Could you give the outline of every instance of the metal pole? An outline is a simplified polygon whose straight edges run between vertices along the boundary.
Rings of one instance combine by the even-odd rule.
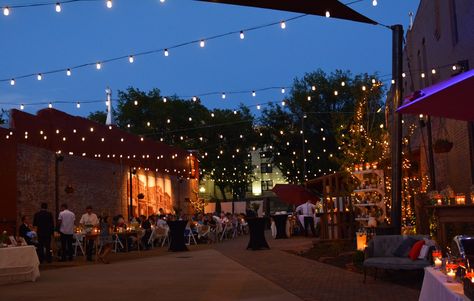
[[[395,83],[393,86],[393,108],[392,112],[391,139],[392,156],[391,160],[392,166],[392,196],[391,219],[394,230],[394,234],[401,234],[401,216],[402,194],[402,115],[396,112],[396,111],[401,104],[403,87],[402,83],[403,55],[403,34],[404,30],[402,25],[391,25],[392,33],[392,72]]]
[[[433,150],[432,131],[431,122],[431,118],[428,114],[427,121],[427,126],[428,154],[429,169],[430,179],[430,190],[436,190],[436,183],[435,170],[434,159]]]

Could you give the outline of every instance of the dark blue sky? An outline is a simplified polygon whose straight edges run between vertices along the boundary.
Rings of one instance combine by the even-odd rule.
[[[336,69],[350,70],[355,73],[364,72],[377,72],[382,75],[391,74],[391,32],[384,27],[313,16],[309,16],[287,23],[285,31],[276,26],[246,33],[245,40],[240,40],[238,34],[207,42],[204,49],[195,44],[170,51],[170,57],[165,57],[160,53],[135,58],[135,63],[131,64],[126,60],[104,64],[99,72],[93,65],[74,71],[70,78],[63,73],[45,75],[41,82],[34,78],[18,79],[13,87],[8,82],[0,83],[0,107],[8,109],[21,103],[65,101],[85,101],[105,99],[105,87],[110,86],[114,92],[131,86],[146,90],[157,87],[166,95],[188,96],[214,91],[252,90],[266,87],[291,85],[293,79],[318,68],[330,72]],[[299,14],[252,8],[246,8],[184,0],[167,0],[163,4],[158,0],[114,0],[113,9],[106,9],[105,1],[63,4],[61,13],[56,13],[53,6],[12,10],[11,15],[7,17],[0,15],[0,79],[62,68],[152,49],[157,49],[213,35],[286,19]],[[367,0],[351,6],[356,10],[383,24],[402,24],[407,27],[409,21],[408,12],[416,12],[420,0],[378,0],[378,6],[372,7],[372,0]],[[248,105],[281,100],[283,96],[279,90],[258,93],[254,98],[250,94],[228,96],[224,101],[220,95],[201,97],[207,107],[236,108],[240,102]],[[105,103],[83,104],[79,110],[72,104],[55,104],[58,109],[77,115],[85,116],[91,111],[105,109]],[[40,2],[32,0],[0,0],[0,6]],[[46,106],[27,106],[26,111],[33,113]],[[18,104],[13,106],[4,103]]]

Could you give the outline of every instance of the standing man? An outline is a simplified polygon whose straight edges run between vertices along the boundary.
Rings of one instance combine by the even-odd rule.
[[[97,216],[96,214],[92,212],[92,205],[91,207],[90,205],[86,207],[86,213],[82,215],[82,216],[79,223],[84,227],[89,228],[96,227],[99,225],[99,221]],[[92,256],[95,239],[88,239],[87,244],[86,254],[88,262],[89,261],[93,261]]]
[[[69,211],[66,204],[61,204],[61,212],[59,213],[58,222],[59,230],[60,234],[62,251],[61,252],[61,260],[63,263],[67,259],[72,262],[73,258],[73,240],[74,228],[75,216],[73,212]]]
[[[47,203],[41,203],[41,210],[34,214],[33,225],[36,229],[38,240],[38,256],[41,264],[45,259],[49,263],[53,262],[52,261],[51,238],[54,231],[54,221],[53,216],[51,212],[47,211]]]
[[[312,231],[313,236],[316,236],[316,233],[314,225],[314,221],[315,205],[311,203],[311,200],[307,200],[307,202],[301,205],[296,208],[296,212],[304,217],[305,236],[308,236],[308,225],[311,229],[311,233]]]

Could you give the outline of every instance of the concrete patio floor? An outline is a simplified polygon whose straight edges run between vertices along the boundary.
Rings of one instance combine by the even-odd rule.
[[[248,241],[248,236],[217,244],[193,246],[189,252],[169,253],[162,249],[139,253],[111,254],[111,265],[85,263],[81,258],[75,260],[73,266],[63,266],[59,262],[41,269],[41,276],[36,283],[23,283],[0,286],[0,297],[1,301],[18,300],[118,300],[153,299],[158,298],[166,300],[339,300],[418,300],[419,291],[387,282],[369,278],[366,284],[362,283],[362,275],[345,270],[292,254],[310,247],[313,241],[305,238],[294,238],[286,240],[275,240],[267,238],[272,250],[254,251],[244,250]]]

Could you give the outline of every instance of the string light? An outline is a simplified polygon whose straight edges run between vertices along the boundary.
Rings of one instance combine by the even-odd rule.
[[[374,7],[377,6],[378,3],[377,0],[373,0],[372,3],[372,4]]]
[[[256,96],[256,92],[254,91],[252,91],[252,96],[255,97]]]
[[[330,16],[330,12],[328,11],[327,10],[325,14],[326,18],[329,18]]]
[[[345,87],[344,86],[346,85],[344,81],[342,81],[341,84],[341,86]]]
[[[20,106],[20,110],[24,110],[25,107],[24,104],[21,104]]]
[[[134,63],[134,56],[132,55],[131,54],[128,58],[129,63]]]
[[[43,77],[41,73],[40,72],[37,76],[37,80],[40,81],[44,78]]]
[[[72,72],[71,73],[71,69],[68,68],[66,71],[66,75],[69,76],[71,76]]]
[[[226,99],[226,94],[224,93],[222,93],[221,97],[222,99]]]
[[[49,109],[50,108],[54,107],[53,106],[51,102],[48,104]]]
[[[432,74],[436,74],[436,69],[433,68],[431,71]]]
[[[100,70],[102,66],[101,62],[97,62],[96,65],[96,69],[99,70]]]
[[[313,85],[311,88],[312,91],[316,91],[316,86]]]
[[[245,39],[245,36],[244,31],[240,31],[240,32],[239,36],[241,40]]]
[[[286,22],[285,21],[281,21],[280,25],[281,29],[285,29],[286,27]]]
[[[205,41],[203,40],[201,40],[199,44],[200,47],[203,48],[205,47]]]
[[[286,93],[285,92],[285,88],[282,88],[281,91],[282,94]]]
[[[169,56],[169,52],[168,49],[165,49],[164,52],[164,56],[167,57]]]
[[[3,12],[4,16],[9,16],[10,14],[10,8],[7,6],[3,8]]]
[[[110,8],[108,9],[112,8],[113,5],[112,0],[107,0],[106,3],[107,8]]]
[[[421,78],[425,78],[425,73],[421,73]]]
[[[81,107],[80,102],[77,102],[76,107],[79,109]]]
[[[55,6],[55,10],[58,14],[59,13],[62,11],[61,5],[58,1],[58,4],[57,2]]]
[[[15,83],[15,79],[11,79],[10,81],[10,85],[13,86],[14,86],[16,82]]]

